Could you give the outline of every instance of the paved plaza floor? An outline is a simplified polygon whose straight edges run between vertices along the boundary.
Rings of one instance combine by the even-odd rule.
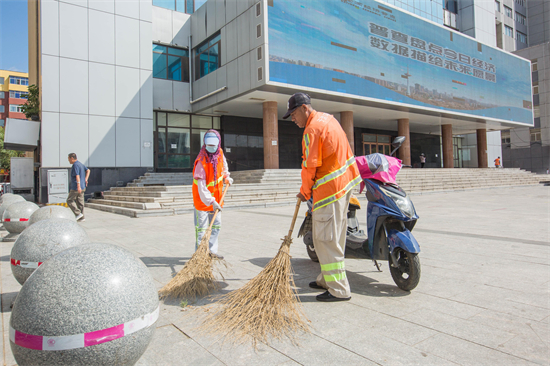
[[[291,251],[295,280],[303,308],[311,324],[311,333],[300,335],[298,346],[284,340],[261,345],[256,350],[249,344],[222,343],[215,337],[199,334],[196,329],[209,301],[201,298],[182,309],[179,301],[161,302],[159,319],[154,339],[137,365],[507,365],[548,365],[550,338],[550,187],[530,186],[415,195],[412,198],[420,218],[413,232],[421,247],[422,276],[418,287],[410,293],[398,289],[391,278],[387,262],[382,262],[383,272],[378,272],[370,260],[346,259],[346,269],[353,296],[349,302],[321,303],[314,299],[319,292],[307,287],[320,271],[319,264],[309,261],[303,241],[295,237],[305,213],[305,204],[300,210]],[[93,241],[111,243],[127,248],[144,261],[160,290],[194,253],[193,214],[138,219],[87,209],[84,227]],[[295,207],[291,205],[270,208],[226,210],[222,213],[222,231],[220,235],[220,250],[230,267],[225,271],[219,294],[239,288],[256,275],[275,255],[289,227]],[[0,243],[0,266],[3,344],[1,351],[4,365],[15,365],[8,338],[10,306],[21,287],[12,276],[9,262],[12,243]],[[358,213],[362,227],[366,228],[366,201],[362,201],[363,207]]]

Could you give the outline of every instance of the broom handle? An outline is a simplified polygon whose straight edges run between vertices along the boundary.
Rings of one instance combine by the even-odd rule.
[[[293,218],[290,229],[288,235],[289,239],[291,237],[295,224],[299,210],[301,202],[301,199],[299,198],[298,197]]]
[[[215,219],[219,211],[220,210],[216,209],[213,216],[209,226],[208,230],[211,230]],[[222,195],[219,203],[221,207],[221,205],[223,202],[224,198],[229,186],[229,184],[227,184],[222,194]]]

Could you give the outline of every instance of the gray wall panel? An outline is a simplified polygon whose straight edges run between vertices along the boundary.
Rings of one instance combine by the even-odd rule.
[[[170,14],[171,12],[170,10],[154,6],[152,8],[152,16],[153,20],[152,25],[152,33],[153,41],[159,41],[167,43],[171,43],[173,34],[172,27],[172,18]]]
[[[189,102],[190,98],[189,97],[189,83],[180,82],[174,81],[173,84],[173,105],[175,110],[184,111],[191,110],[191,105]]]
[[[234,60],[229,62],[226,66],[227,84],[228,88],[227,93],[227,97],[230,98],[238,94],[239,90],[238,84],[239,86],[238,64],[238,60]]]
[[[154,163],[154,157],[153,148],[154,144],[153,137],[153,119],[140,119],[140,131],[141,141],[140,145],[141,155],[141,167],[153,167]]]
[[[248,9],[248,1],[246,0],[237,0],[237,16],[241,15],[244,12]]]
[[[79,160],[86,165],[88,165],[88,156],[89,152],[88,148],[89,144],[88,137],[88,115],[72,114],[60,113],[59,118],[59,148],[60,166],[69,166],[67,155],[72,152],[76,153]]]
[[[172,43],[181,47],[187,47],[189,42],[189,38],[191,26],[190,15],[178,12],[172,12],[173,18],[173,30]]]
[[[153,108],[156,109],[160,108],[161,109],[173,110],[173,96],[172,81],[153,78]]]
[[[238,0],[226,0],[226,22],[229,22],[233,20],[237,17],[237,4]]]
[[[41,140],[42,154],[41,158],[43,167],[56,167],[60,166],[60,155],[59,150],[60,146],[59,141],[59,113],[42,112],[41,127],[40,131],[41,135]]]
[[[89,118],[89,166],[113,167],[116,166],[115,161],[116,131],[115,133],[115,117],[111,116],[95,116],[91,115]]]
[[[238,66],[239,88],[239,93],[243,93],[248,91],[251,87],[250,72],[250,57],[249,53],[239,57],[237,61],[238,61]]]
[[[228,86],[227,81],[227,66],[222,67],[216,71],[216,89],[218,89],[225,86]],[[217,102],[222,101],[227,98],[228,94],[227,90],[222,91],[218,93],[217,92],[215,101]]]
[[[225,1],[223,0],[217,0],[216,3],[217,4],[216,9],[216,29],[219,29],[223,27],[226,23],[225,12],[226,14]]]
[[[206,6],[206,13],[207,25],[206,36],[208,37],[214,33],[218,28],[217,29],[216,18],[216,8],[217,6],[216,1],[209,0],[211,1],[207,1]]]
[[[141,166],[141,151],[140,147],[141,137],[140,130],[141,128],[140,123],[140,119],[132,118],[125,118],[121,117],[116,119],[116,167],[132,167]]]
[[[249,51],[250,47],[250,22],[246,14],[242,14],[237,19],[237,39],[238,45],[237,43],[238,57]]]
[[[224,27],[226,35],[226,43],[222,44],[222,48],[226,49],[227,54],[227,58],[225,59],[222,58],[222,63],[226,64],[227,63],[236,59],[238,55],[237,52],[238,39],[237,34],[237,20],[233,20]]]

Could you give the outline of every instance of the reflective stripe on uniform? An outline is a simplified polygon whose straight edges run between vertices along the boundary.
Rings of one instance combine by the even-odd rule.
[[[356,178],[349,182],[347,186],[343,189],[335,194],[324,199],[318,202],[316,202],[315,201],[312,212],[318,209],[336,201],[342,197],[351,189],[355,186],[359,184],[362,180],[361,176],[356,177]],[[339,198],[335,197],[340,194],[343,193]]]
[[[346,272],[342,272],[340,273],[328,275],[323,275],[325,282],[332,282],[339,281],[345,279],[346,279]]]
[[[352,156],[351,158],[347,160],[343,167],[331,173],[330,173],[319,179],[316,182],[311,189],[315,189],[324,184],[344,174],[348,168],[349,167],[355,163],[355,158]]]
[[[303,166],[307,168],[307,160],[309,156],[309,149],[310,141],[309,134],[304,134],[305,153],[305,158],[303,162]]]
[[[222,176],[215,182],[213,181],[209,183],[206,187],[209,188],[207,187],[212,187],[217,184],[218,184],[222,181],[224,177]],[[198,185],[198,181],[195,179],[193,179],[193,184]]]
[[[326,264],[321,264],[321,271],[327,271],[337,270],[341,270],[345,269],[345,265],[344,261],[340,261],[342,262],[338,262]]]

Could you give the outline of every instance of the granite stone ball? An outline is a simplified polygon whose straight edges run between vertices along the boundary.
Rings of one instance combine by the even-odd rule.
[[[22,286],[28,278],[41,264],[54,255],[68,248],[90,242],[89,238],[85,230],[77,223],[73,216],[72,220],[60,218],[55,218],[42,220],[30,226],[22,232],[15,242],[11,252],[11,269],[14,276]]]
[[[73,212],[68,208],[61,206],[57,206],[54,205],[50,206],[45,206],[40,208],[33,213],[30,218],[29,222],[29,226],[39,221],[47,219],[55,218],[59,218],[71,220],[76,222],[76,218]]]
[[[6,208],[3,214],[2,218],[5,229],[10,233],[15,234],[19,234],[29,226],[29,221],[30,217],[35,211],[39,209],[37,205],[31,202],[25,201],[13,203]]]
[[[26,201],[22,196],[18,195],[13,195],[11,196],[5,197],[0,205],[0,218],[2,218],[3,214],[7,207],[13,203]]]
[[[10,343],[12,352],[18,365],[133,365],[139,360],[153,337],[159,309],[158,293],[152,277],[144,263],[126,249],[111,244],[89,243],[67,249],[45,261],[28,279],[22,287],[14,303],[10,319]]]
[[[15,195],[12,193],[4,193],[4,194],[0,196],[0,204],[3,203],[3,200],[8,197],[13,196]]]

